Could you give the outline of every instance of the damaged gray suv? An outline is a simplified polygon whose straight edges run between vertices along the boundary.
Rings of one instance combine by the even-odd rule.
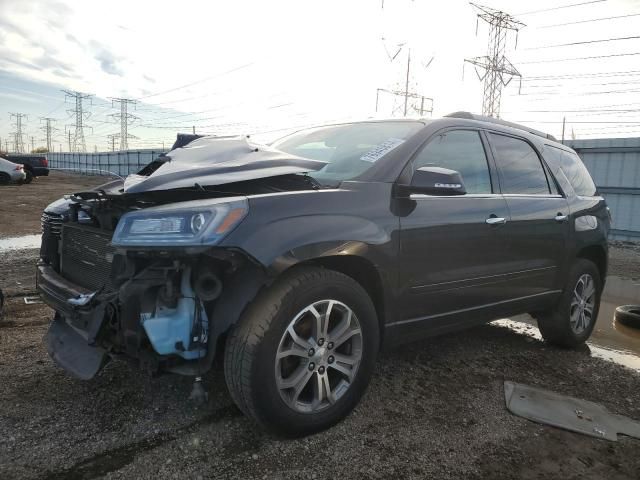
[[[56,312],[46,338],[49,353],[56,363],[80,379],[92,379],[110,359],[127,358],[151,373],[170,372],[198,378],[222,361],[229,391],[238,408],[261,425],[287,435],[301,435],[327,428],[347,415],[358,403],[370,379],[379,349],[420,338],[461,329],[513,314],[532,313],[546,341],[570,348],[584,343],[594,328],[607,267],[608,210],[577,154],[548,135],[518,125],[461,112],[436,120],[390,120],[330,125],[297,132],[268,146],[254,144],[250,138],[179,136],[172,150],[133,175],[90,191],[74,193],[50,205],[42,215],[43,235],[37,278],[40,295]]]

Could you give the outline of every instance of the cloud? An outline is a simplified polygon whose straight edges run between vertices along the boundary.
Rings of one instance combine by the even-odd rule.
[[[91,45],[94,52],[94,57],[99,63],[104,72],[111,75],[124,76],[124,72],[118,64],[121,59],[117,57],[105,47],[97,42],[93,41],[92,40]]]

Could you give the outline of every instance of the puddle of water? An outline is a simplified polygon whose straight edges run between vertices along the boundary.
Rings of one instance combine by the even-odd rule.
[[[39,248],[41,241],[41,234],[35,234],[33,235],[28,235],[17,237],[0,238],[0,252],[23,249]]]
[[[618,277],[610,276],[607,280],[601,301],[599,313],[595,328],[589,341],[587,342],[592,356],[616,362],[633,369],[640,370],[640,330],[634,329],[621,324],[614,319],[615,308],[620,305],[633,304],[640,304],[640,282]],[[541,339],[537,326],[536,322],[530,315],[520,315],[507,319],[499,320],[493,323],[536,338]]]

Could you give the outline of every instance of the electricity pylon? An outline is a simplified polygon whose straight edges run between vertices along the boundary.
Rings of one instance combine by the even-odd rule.
[[[45,132],[45,139],[41,139],[46,142],[46,147],[48,152],[53,152],[53,132],[58,129],[52,126],[52,122],[56,122],[56,119],[49,117],[40,117],[41,122],[44,121],[44,124],[39,128]]]
[[[22,121],[27,119],[27,115],[22,113],[10,113],[10,119],[15,119],[15,123],[13,125],[15,130],[12,134],[14,137],[14,149],[16,153],[24,153],[24,134],[22,129],[23,127]]]
[[[83,99],[89,99],[94,95],[81,93],[82,92],[62,90],[66,94],[65,98],[73,98],[75,101],[75,108],[67,111],[76,118],[73,125],[67,125],[66,127],[73,127],[75,129],[71,144],[71,150],[74,152],[86,152],[86,143],[84,133],[84,121],[90,116],[90,112],[83,111]]]
[[[140,117],[138,117],[132,114],[128,113],[128,105],[134,105],[138,102],[135,100],[124,98],[111,98],[113,107],[118,103],[120,104],[120,113],[111,114],[110,116],[120,120],[120,132],[119,136],[120,140],[120,151],[128,150],[128,139],[137,138],[137,137],[128,133],[128,125]]]
[[[521,77],[520,73],[504,54],[506,47],[507,34],[509,30],[517,32],[526,25],[507,13],[487,7],[471,3],[478,10],[477,19],[481,19],[489,24],[489,33],[487,55],[466,59],[465,62],[475,65],[479,79],[484,82],[482,114],[499,119],[502,88],[507,85],[515,77]],[[480,72],[477,67],[485,71]]]
[[[119,136],[119,134],[110,134],[106,136],[109,138],[111,146],[111,151],[114,152],[115,150],[115,142],[116,140]]]

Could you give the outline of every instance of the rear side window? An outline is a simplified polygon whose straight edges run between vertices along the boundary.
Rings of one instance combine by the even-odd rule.
[[[549,184],[542,164],[536,152],[526,141],[502,135],[490,133],[490,139],[496,153],[496,163],[501,179],[502,194],[550,194]]]
[[[561,169],[571,184],[576,194],[580,196],[593,196],[596,192],[596,187],[586,167],[580,158],[575,153],[553,148],[556,153],[556,158],[559,157]]]
[[[467,193],[472,194],[483,194],[492,192],[490,176],[485,151],[478,131],[456,130],[437,135],[418,153],[414,161],[414,169],[426,166],[437,166],[457,171],[461,174]]]

